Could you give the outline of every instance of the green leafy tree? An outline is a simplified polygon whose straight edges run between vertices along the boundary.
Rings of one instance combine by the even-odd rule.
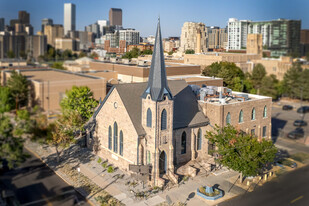
[[[14,129],[14,135],[17,136],[21,136],[24,134],[31,134],[33,131],[35,124],[35,120],[34,120],[30,118],[30,113],[25,109],[23,110],[18,110],[17,112],[16,121],[16,125]]]
[[[229,168],[239,172],[246,176],[255,176],[263,173],[266,164],[273,162],[276,154],[277,150],[272,141],[263,139],[259,141],[257,138],[245,133],[241,131],[236,130],[233,126],[229,125],[222,128],[216,126],[215,131],[211,131],[207,132],[206,137],[210,142],[215,145],[215,149],[213,152],[219,155],[217,162]]]
[[[269,75],[271,76],[266,76],[262,79],[261,83],[260,92],[261,95],[269,96],[273,98],[273,99],[277,99],[279,95],[278,86],[279,86],[279,82],[276,77],[275,75]]]
[[[266,76],[266,72],[265,67],[261,64],[259,63],[255,65],[252,72],[251,79],[253,84],[255,88],[258,92],[259,95],[259,90],[262,84],[262,79]]]
[[[71,59],[73,55],[71,50],[67,49],[65,50],[64,50],[62,54],[63,58],[63,59],[68,60],[66,59]]]
[[[283,92],[292,98],[299,98],[301,89],[303,87],[302,82],[303,79],[302,76],[303,71],[300,64],[294,64],[284,75],[284,77],[282,85],[284,89]]]
[[[73,86],[72,89],[66,92],[66,98],[62,99],[61,103],[60,103],[63,113],[65,113],[68,111],[77,111],[78,113],[84,121],[87,121],[93,114],[95,108],[97,107],[98,103],[93,97],[93,93],[88,87],[84,86],[76,87],[78,86]]]
[[[195,51],[193,49],[189,49],[185,51],[185,54],[195,54]]]
[[[87,54],[86,53],[81,51],[78,56],[79,58],[86,57],[87,57]]]
[[[145,50],[140,53],[143,55],[152,55],[153,53],[154,52],[150,49],[146,50]]]
[[[4,114],[2,113],[7,112],[14,108],[14,101],[13,97],[9,88],[7,87],[0,86],[0,114]]]
[[[241,79],[240,80],[244,80],[245,76],[242,70],[233,63],[229,62],[216,62],[206,67],[202,73],[203,75],[208,76],[213,76],[221,78],[223,78],[223,82],[224,86],[228,87],[234,90],[235,90],[234,86],[237,88],[235,89],[239,89],[239,83],[239,79],[234,80],[235,77],[239,77]]]
[[[20,74],[15,71],[13,71],[10,78],[9,77],[8,82],[7,84],[10,89],[12,95],[15,100],[16,106],[16,110],[18,110],[20,106],[25,106],[28,100],[29,86],[29,82],[26,78],[26,77],[21,74]]]
[[[11,49],[9,52],[8,50],[7,57],[10,58],[15,58],[15,54]]]
[[[17,166],[24,161],[25,157],[25,155],[23,152],[23,139],[19,138],[13,136],[13,126],[10,121],[10,119],[6,116],[1,116],[0,119],[0,164],[2,164],[4,160],[8,162],[8,167],[10,168],[14,168],[12,167]]]
[[[171,51],[167,53],[169,54],[167,55],[171,55],[175,52]]]
[[[56,151],[57,158],[57,162],[60,162],[60,158],[61,154],[65,148],[66,148],[71,144],[75,142],[75,134],[77,130],[80,130],[80,125],[81,125],[83,121],[80,115],[77,111],[65,111],[67,112],[59,116],[57,121],[55,123],[50,125],[48,135],[47,142],[55,147]]]
[[[65,68],[63,66],[63,62],[54,62],[51,67],[56,69],[65,70]]]

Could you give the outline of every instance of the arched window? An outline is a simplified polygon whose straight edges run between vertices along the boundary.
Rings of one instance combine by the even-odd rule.
[[[111,151],[112,147],[112,130],[111,126],[109,126],[108,133],[108,147]]]
[[[119,149],[119,153],[122,157],[123,155],[123,134],[122,130],[120,131],[119,144],[120,144]]]
[[[255,120],[255,108],[252,109],[251,120]]]
[[[118,127],[116,121],[114,124],[114,134],[113,138],[114,144],[113,150],[116,154],[118,151]]]
[[[197,150],[201,150],[202,140],[202,133],[201,129],[198,130],[197,141]]]
[[[239,123],[242,123],[243,121],[243,111],[241,110],[239,114]]]
[[[161,114],[161,130],[165,130],[167,127],[167,113],[165,109],[164,108]]]
[[[267,117],[267,106],[265,105],[263,112],[263,117]]]
[[[151,108],[148,108],[147,113],[147,127],[152,127],[152,113],[150,109]]]
[[[229,111],[226,117],[226,125],[230,124],[231,122],[231,116]]]
[[[181,154],[185,154],[186,152],[186,132],[184,132],[182,133],[181,142]]]

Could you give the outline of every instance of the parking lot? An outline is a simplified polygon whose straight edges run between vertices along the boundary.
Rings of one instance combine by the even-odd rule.
[[[292,110],[282,110],[282,106],[276,105],[275,104],[272,108],[272,137],[274,141],[276,141],[278,137],[283,138],[287,138],[287,134],[292,131],[296,129],[297,127],[293,125],[294,121],[297,120],[303,120],[309,123],[309,113],[305,114],[301,114],[296,111],[299,108],[297,107]],[[309,137],[306,139],[307,136],[309,136],[309,125],[301,127],[304,131],[304,137],[296,140],[298,142],[303,143],[308,142]]]

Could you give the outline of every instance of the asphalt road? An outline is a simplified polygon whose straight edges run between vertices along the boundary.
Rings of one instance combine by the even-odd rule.
[[[56,205],[64,205],[68,206],[73,205],[91,205],[86,202],[85,198],[75,191],[73,187],[69,185],[65,182],[58,176],[39,159],[34,156],[28,151],[27,151],[31,156],[19,167],[13,170],[7,172],[1,175],[0,178],[1,187],[12,190],[17,198],[21,205],[27,206],[28,205],[34,206],[49,205],[47,206]]]
[[[282,110],[282,107],[272,107],[272,137],[276,139],[279,134],[280,136],[280,130],[282,131],[281,134],[281,138],[287,138],[286,135],[290,132],[296,128],[293,124],[295,120],[305,120],[309,124],[309,114],[302,114],[298,113],[294,110],[288,110],[290,111]],[[309,136],[309,125],[306,126],[307,127],[302,127],[304,131],[305,135]]]
[[[267,206],[304,206],[309,205],[309,165],[298,169],[294,171],[281,176],[276,180],[269,182],[258,188],[254,191],[237,197],[229,201],[219,204],[219,206]]]

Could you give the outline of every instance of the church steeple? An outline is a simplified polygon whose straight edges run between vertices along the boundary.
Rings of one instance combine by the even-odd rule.
[[[161,34],[160,23],[160,19],[158,19],[157,31],[156,32],[155,43],[153,52],[152,59],[149,76],[148,81],[148,85],[146,89],[142,95],[142,98],[146,98],[146,97],[149,93],[153,101],[161,101],[163,100],[165,95],[170,99],[174,98],[173,97],[171,92],[168,86],[166,75],[165,65]]]

